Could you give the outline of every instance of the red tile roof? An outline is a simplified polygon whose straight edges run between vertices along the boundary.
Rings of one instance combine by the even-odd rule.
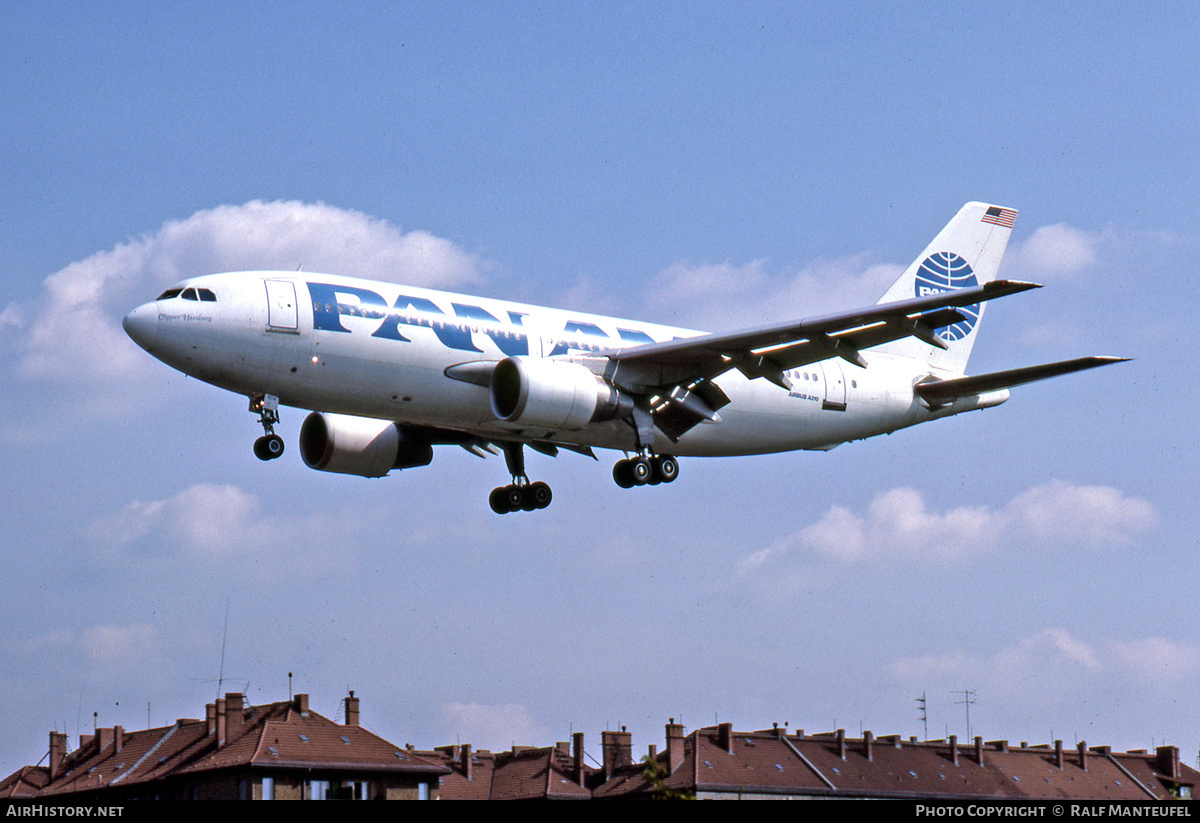
[[[34,797],[49,780],[49,771],[46,767],[34,766],[25,766],[7,777],[0,781],[0,798],[10,799]]]
[[[1055,750],[1046,747],[1011,749],[1001,744],[965,746],[944,741],[918,743],[872,738],[869,732],[859,739],[840,739],[837,735],[786,735],[783,731],[735,732],[728,728],[712,727],[693,731],[684,741],[684,756],[675,771],[662,779],[663,789],[718,795],[785,795],[911,798],[1093,799],[1119,801],[1170,800],[1175,786],[1194,787],[1200,773],[1176,762],[1164,764],[1162,754],[1111,754],[1107,749],[1087,750],[1081,765],[1078,749],[1065,749],[1060,767]],[[620,770],[594,791],[595,798],[654,793],[641,765]],[[664,751],[655,758],[665,771],[667,756]]]
[[[420,752],[422,756],[442,758],[442,762],[452,768],[452,773],[442,778],[439,795],[441,799],[480,799],[501,800],[524,799],[590,799],[591,790],[574,779],[573,758],[560,747],[532,748],[515,746],[513,750],[494,753],[485,750],[471,753],[471,780],[464,775],[461,761],[462,751],[458,746],[442,748],[434,752]],[[594,771],[585,767],[585,785]]]
[[[40,796],[114,788],[231,768],[318,769],[351,770],[362,773],[448,774],[449,770],[440,760],[426,758],[393,744],[359,726],[338,724],[313,711],[299,711],[296,700],[249,707],[230,713],[224,745],[218,745],[218,725],[208,720],[179,720],[172,726],[121,733],[118,742],[110,730],[86,740],[78,749],[66,756],[56,777],[39,788]]]

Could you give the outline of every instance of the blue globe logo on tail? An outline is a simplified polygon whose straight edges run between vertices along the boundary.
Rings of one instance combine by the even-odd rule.
[[[949,252],[938,252],[925,259],[916,274],[915,285],[915,296],[920,297],[978,285],[978,281],[966,260],[956,254]],[[957,308],[965,319],[957,323],[937,329],[937,335],[947,342],[958,341],[968,336],[978,321],[980,312],[979,304]]]

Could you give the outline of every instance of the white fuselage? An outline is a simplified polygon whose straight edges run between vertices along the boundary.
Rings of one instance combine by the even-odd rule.
[[[463,432],[493,440],[535,440],[622,450],[636,449],[636,434],[630,423],[614,419],[568,430],[545,431],[503,422],[493,412],[487,384],[448,377],[447,370],[465,363],[494,363],[508,357],[553,358],[578,363],[601,375],[611,362],[601,351],[698,336],[699,332],[646,323],[346,277],[308,273],[244,272],[194,277],[177,287],[209,290],[208,300],[163,297],[132,311],[124,324],[136,341],[160,360],[198,379],[243,395],[276,395],[281,405]],[[914,397],[913,384],[932,372],[928,365],[908,358],[867,350],[867,369],[836,358],[786,371],[791,391],[731,369],[714,380],[730,400],[713,420],[694,425],[675,442],[658,433],[654,448],[658,452],[697,456],[758,454],[803,449],[821,449],[1004,401],[1008,391],[994,392],[931,410]]]

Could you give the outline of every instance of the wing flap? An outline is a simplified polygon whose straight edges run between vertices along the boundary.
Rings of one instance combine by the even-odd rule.
[[[617,381],[644,387],[666,386],[701,378],[713,378],[735,367],[750,377],[763,377],[784,386],[783,370],[839,356],[862,367],[865,363],[858,350],[910,336],[929,342],[937,337],[932,330],[961,319],[953,309],[1041,287],[1037,284],[1018,281],[996,280],[978,286],[946,291],[846,312],[727,333],[702,335],[616,350],[608,355],[617,366]]]
[[[935,334],[933,330],[961,321],[964,316],[954,309],[948,308],[925,313],[913,318],[899,318],[844,332],[819,336],[783,347],[759,352],[784,369],[796,368],[825,360],[837,355],[858,366],[866,366],[860,355],[856,357],[859,351],[909,336],[915,336],[939,348],[945,348],[945,343]]]

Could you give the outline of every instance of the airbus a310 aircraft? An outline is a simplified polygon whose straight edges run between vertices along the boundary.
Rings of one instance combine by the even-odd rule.
[[[563,448],[594,457],[593,447],[624,451],[612,474],[620,487],[673,482],[679,472],[678,456],[729,456],[833,448],[842,443],[1005,402],[1009,387],[1123,360],[1115,357],[1089,357],[980,375],[964,376],[986,301],[1034,288],[1037,284],[995,279],[1017,211],[976,202],[965,205],[873,307],[731,332],[709,333],[333,275],[269,271],[214,274],[187,279],[129,313],[122,324],[132,339],[159,360],[198,379],[246,396],[264,431],[253,447],[260,460],[277,459],[285,447],[275,430],[280,405],[311,410],[300,429],[299,446],[303,461],[313,469],[371,477],[431,463],[434,444],[457,444],[476,454],[503,449],[512,483],[492,490],[489,503],[498,514],[546,507],[553,496],[546,482],[531,482],[524,467],[524,446],[552,456]]]

